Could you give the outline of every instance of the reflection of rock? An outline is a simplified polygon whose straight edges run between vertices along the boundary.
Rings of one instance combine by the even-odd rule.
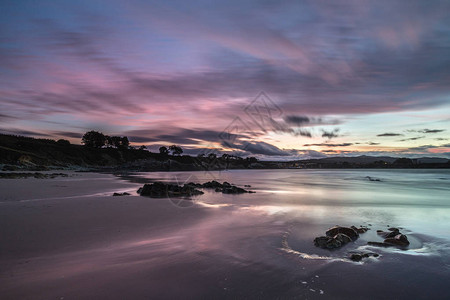
[[[200,195],[204,193],[189,185],[177,186],[179,185],[160,183],[162,182],[156,182],[152,184],[145,184],[142,188],[137,191],[141,196],[145,196],[157,198],[170,197],[174,197],[189,196]]]
[[[115,192],[113,195],[114,196],[125,196],[130,195],[130,194],[126,192],[120,193]]]

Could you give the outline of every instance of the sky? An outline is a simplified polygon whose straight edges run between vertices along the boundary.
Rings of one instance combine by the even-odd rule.
[[[50,1],[2,0],[0,4],[0,132],[41,138],[66,139],[80,144],[82,134],[93,129],[109,135],[127,136],[134,146],[146,145],[151,152],[163,145],[179,144],[187,154],[218,152],[273,160],[366,155],[410,157],[450,157],[450,1],[385,0],[301,1],[262,0],[258,1],[115,1]]]

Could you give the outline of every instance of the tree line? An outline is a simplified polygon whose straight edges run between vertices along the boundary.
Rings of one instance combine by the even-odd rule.
[[[95,148],[111,147],[119,149],[132,149],[128,137],[124,136],[109,136],[97,131],[89,131],[84,134],[82,138],[82,142],[86,147]],[[225,154],[219,157],[214,153],[207,154],[209,155],[201,154],[197,155],[197,158],[201,160],[213,160],[218,159],[227,162],[227,166],[231,161],[245,161],[249,163],[254,163],[258,161],[255,157],[249,157],[245,159],[241,157],[233,155]],[[183,150],[180,146],[176,145],[172,145],[167,147],[162,145],[159,149],[160,155],[164,157],[169,155],[180,156],[183,154]],[[145,146],[141,146],[138,150],[143,150],[147,148]]]
[[[127,136],[112,136],[104,135],[103,133],[95,131],[89,131],[84,134],[82,138],[82,144],[88,147],[92,148],[113,147],[119,149],[127,149],[131,146]]]

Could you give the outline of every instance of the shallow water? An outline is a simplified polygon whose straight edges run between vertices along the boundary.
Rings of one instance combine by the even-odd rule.
[[[402,226],[410,231],[450,240],[450,170],[290,170],[239,170],[216,172],[183,172],[139,173],[139,177],[147,178],[153,181],[163,181],[181,184],[189,182],[203,182],[211,180],[226,181],[239,186],[250,185],[249,189],[258,193],[233,196],[210,192],[193,200],[198,204],[215,205],[231,205],[238,208],[257,210],[270,214],[299,215],[316,223],[363,224]],[[381,181],[369,181],[368,176],[373,180]]]
[[[283,269],[285,273],[300,277],[300,287],[291,285],[285,295],[289,298],[296,294],[301,297],[342,298],[354,297],[363,299],[392,297],[397,298],[445,298],[450,294],[442,287],[437,287],[438,283],[450,279],[450,170],[239,170],[216,172],[139,173],[140,180],[161,181],[181,184],[191,182],[203,183],[210,180],[225,181],[252,190],[254,194],[226,195],[205,189],[205,194],[186,201],[169,199],[178,209],[194,209],[199,206],[220,210],[204,224],[197,227],[190,238],[194,245],[202,242],[206,245],[203,251],[225,256],[232,262],[264,264]],[[333,251],[316,248],[311,241],[317,236],[323,235],[327,228],[334,225],[363,225],[372,228],[355,242]],[[367,241],[383,241],[376,233],[377,229],[385,230],[389,227],[400,227],[402,232],[407,234],[411,244],[407,249],[368,247]],[[378,253],[380,257],[366,259],[358,264],[347,259],[351,251],[370,251]],[[371,285],[371,289],[360,287],[347,290],[339,285],[342,276],[349,276],[345,284],[352,278],[359,281],[361,285]],[[398,288],[395,292],[382,288],[387,280],[395,280]],[[414,282],[421,282],[421,287],[408,287]],[[201,241],[196,240],[201,235]]]
[[[39,299],[81,298],[98,299],[398,299],[449,299],[450,295],[447,286],[450,281],[450,170],[291,170],[238,170],[218,172],[163,172],[141,173],[123,176],[126,181],[101,175],[101,180],[92,174],[88,176],[99,188],[86,190],[74,188],[79,182],[64,181],[71,196],[35,200],[33,195],[2,203],[0,225],[0,283],[0,299],[34,298]],[[256,192],[251,194],[227,195],[204,189],[205,194],[190,199],[170,198],[155,199],[138,196],[135,190],[145,182],[163,181],[180,184],[191,182],[203,183],[211,180],[226,181]],[[342,226],[363,225],[371,229],[354,242],[334,251],[317,248],[313,244],[313,238],[324,234],[328,228],[337,224]],[[382,241],[375,230],[398,226],[411,243],[407,249],[381,248],[366,245],[368,241]],[[354,251],[367,251],[379,254],[379,258],[369,258],[353,263],[347,256]],[[111,197],[112,193],[127,191],[133,195],[122,197]],[[57,183],[49,182],[49,189]]]

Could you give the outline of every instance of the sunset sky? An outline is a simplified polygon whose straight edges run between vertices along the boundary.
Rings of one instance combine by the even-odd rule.
[[[187,154],[196,154],[209,147],[221,152],[255,156],[265,159],[289,159],[345,155],[373,155],[450,157],[450,1],[384,0],[322,1],[114,1],[14,1],[2,0],[0,7],[0,132],[53,139],[63,138],[79,144],[83,132],[97,130],[110,135],[127,135],[134,146],[146,145],[154,152],[162,145],[180,144]]]

